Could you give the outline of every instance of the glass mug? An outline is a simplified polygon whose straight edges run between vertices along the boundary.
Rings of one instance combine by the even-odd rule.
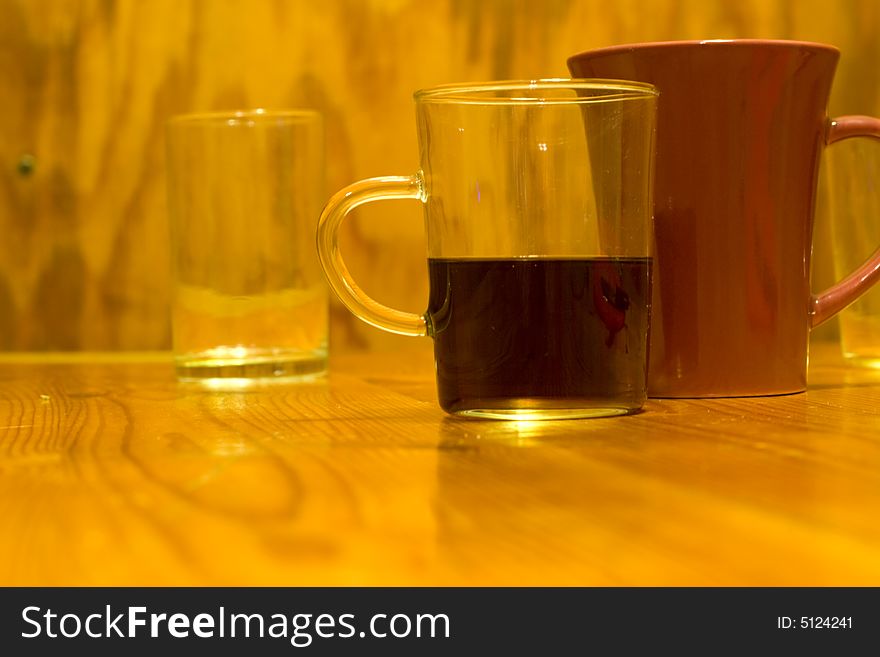
[[[415,175],[374,178],[351,184],[329,200],[318,225],[319,258],[332,289],[352,312],[373,326],[402,335],[434,338],[439,404],[450,414],[501,419],[554,419],[619,415],[639,409],[646,399],[647,342],[651,293],[651,197],[656,91],[651,85],[610,80],[540,80],[492,82],[425,89],[414,94],[420,149],[420,169]],[[393,310],[368,297],[351,277],[338,249],[337,230],[348,212],[369,201],[418,198],[424,206],[430,291],[427,311],[421,315]]]

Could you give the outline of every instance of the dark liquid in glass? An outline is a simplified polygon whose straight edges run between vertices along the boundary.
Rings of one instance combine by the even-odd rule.
[[[435,345],[439,403],[448,412],[505,417],[602,415],[638,409],[646,396],[647,341],[651,298],[650,258],[610,258],[560,259],[517,258],[511,259],[429,259],[430,293],[428,313]]]

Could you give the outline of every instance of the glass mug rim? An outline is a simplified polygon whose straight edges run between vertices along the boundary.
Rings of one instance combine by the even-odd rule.
[[[421,89],[414,93],[413,97],[417,103],[442,103],[484,105],[547,104],[592,104],[600,102],[650,98],[659,96],[659,91],[654,85],[630,80],[593,78],[543,78],[537,79],[498,80],[481,82],[445,84]],[[596,95],[586,96],[554,96],[552,93],[574,90],[607,92]],[[517,98],[492,94],[521,91],[529,93],[541,92],[547,95]]]
[[[588,56],[593,57],[631,51],[642,51],[654,49],[661,50],[681,50],[699,48],[783,48],[811,50],[839,55],[840,51],[836,46],[819,42],[799,40],[744,38],[727,39],[647,41],[619,44],[582,51],[568,58],[569,62]]]
[[[321,121],[321,115],[317,110],[301,109],[275,109],[256,108],[245,109],[210,111],[187,113],[170,117],[167,121],[168,127],[198,125],[209,126],[251,127],[258,124],[276,124],[287,125],[312,123]]]

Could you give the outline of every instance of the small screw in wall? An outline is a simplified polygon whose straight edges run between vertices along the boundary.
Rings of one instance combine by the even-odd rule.
[[[32,175],[36,167],[36,158],[30,154],[23,154],[19,159],[17,166],[17,170],[20,176],[25,177]]]

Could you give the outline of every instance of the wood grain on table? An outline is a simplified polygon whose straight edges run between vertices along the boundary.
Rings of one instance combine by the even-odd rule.
[[[0,359],[0,584],[15,585],[880,585],[880,372],[847,368],[832,345],[814,345],[808,393],[781,397],[709,400],[651,400],[641,414],[619,418],[537,423],[460,420],[446,416],[435,404],[431,353],[426,350],[338,357],[323,382],[234,392],[211,392],[177,384],[168,355],[106,354],[7,355]]]

